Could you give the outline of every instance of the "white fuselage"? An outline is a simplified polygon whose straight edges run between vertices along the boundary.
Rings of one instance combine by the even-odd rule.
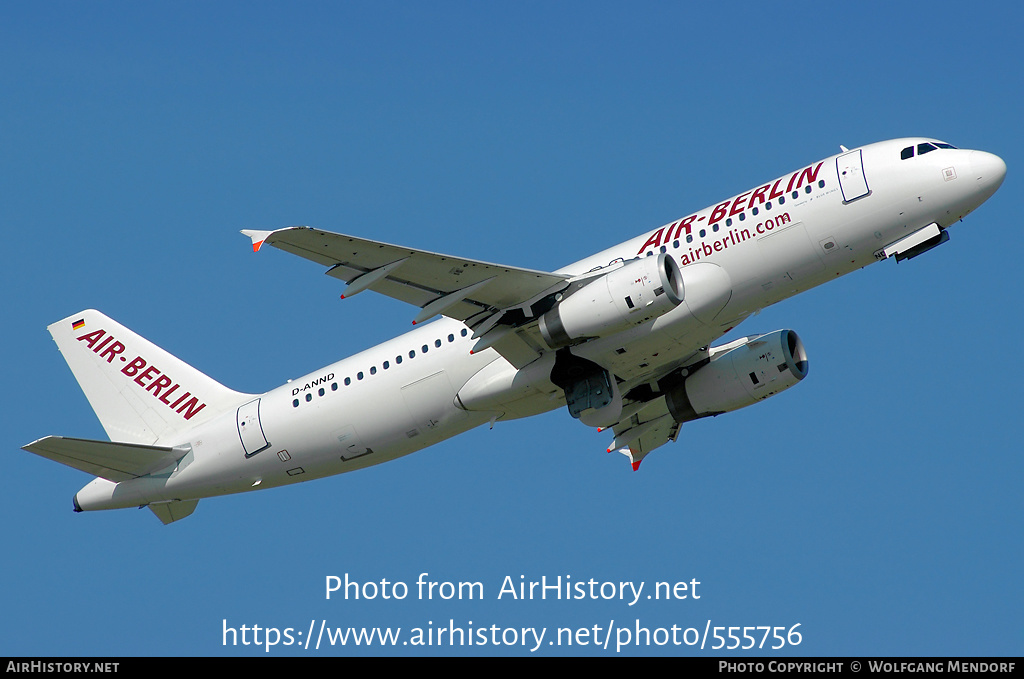
[[[883,249],[932,223],[945,229],[984,202],[1000,185],[1006,166],[994,155],[976,151],[943,148],[902,160],[901,149],[929,140],[915,138],[876,143],[817,162],[572,264],[557,272],[577,276],[639,257],[668,253],[682,268],[724,280],[731,294],[705,301],[688,297],[677,309],[630,329],[573,346],[572,353],[601,365],[620,379],[622,392],[684,364],[697,348],[707,346],[757,310],[881,259]],[[471,355],[472,334],[462,322],[443,318],[260,395],[257,404],[226,413],[188,432],[187,440],[159,440],[159,446],[191,445],[192,451],[173,471],[122,482],[97,479],[75,496],[81,509],[103,509],[191,499],[276,486],[351,471],[406,455],[489,421],[526,416],[565,406],[563,393],[549,381],[550,359],[519,371],[491,348]],[[467,410],[457,397],[470,380],[478,410]]]

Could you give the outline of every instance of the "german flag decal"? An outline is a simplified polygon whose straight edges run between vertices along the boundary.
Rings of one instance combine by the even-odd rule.
[[[80,319],[73,322],[72,325],[73,330],[77,330],[81,328],[85,325],[85,323],[84,319]]]

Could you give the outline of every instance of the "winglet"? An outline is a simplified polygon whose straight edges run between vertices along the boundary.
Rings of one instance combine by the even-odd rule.
[[[628,447],[622,447],[616,451],[625,456],[629,459],[633,472],[637,471],[643,459],[646,455],[641,455],[637,458],[634,452]],[[612,450],[607,451],[612,453]]]
[[[273,233],[273,231],[261,230],[241,230],[241,233],[251,238],[253,248],[253,252],[258,252],[266,239]]]

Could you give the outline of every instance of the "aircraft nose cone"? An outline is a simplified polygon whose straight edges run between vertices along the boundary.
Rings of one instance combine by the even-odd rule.
[[[1001,186],[1006,174],[1006,164],[1000,157],[993,154],[981,151],[971,151],[970,160],[973,176],[980,190],[984,193],[986,198],[991,195]]]

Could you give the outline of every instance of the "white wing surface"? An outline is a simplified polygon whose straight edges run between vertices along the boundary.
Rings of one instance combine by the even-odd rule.
[[[254,252],[267,244],[328,267],[326,274],[348,283],[341,297],[348,297],[368,289],[417,306],[420,310],[413,320],[414,325],[441,314],[465,322],[479,339],[473,351],[493,347],[514,365],[521,367],[536,359],[544,350],[521,325],[528,323],[530,305],[567,285],[568,276],[450,256],[301,226],[271,231],[242,230],[252,239]]]
[[[253,239],[254,251],[267,244],[328,267],[327,274],[349,284],[344,297],[369,289],[419,307],[423,310],[416,323],[438,314],[475,324],[495,312],[523,305],[565,283],[567,276],[456,257],[304,227],[290,227],[274,231],[242,231]]]

